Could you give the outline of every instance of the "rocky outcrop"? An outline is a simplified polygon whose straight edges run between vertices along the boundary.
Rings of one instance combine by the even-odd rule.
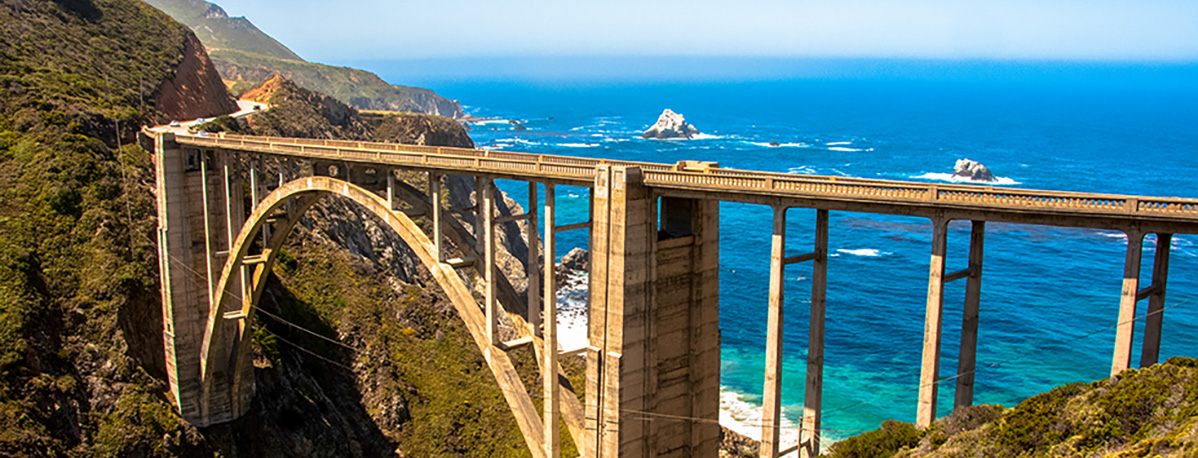
[[[184,44],[182,60],[174,69],[173,77],[163,82],[155,91],[152,97],[155,102],[155,108],[169,120],[184,120],[221,115],[236,112],[238,108],[200,42],[194,34],[188,33]]]
[[[683,115],[675,112],[669,109],[665,109],[655,124],[642,134],[642,138],[672,139],[677,138],[683,138],[687,139],[692,138],[700,132],[692,125],[687,123]]]
[[[720,428],[720,443],[719,458],[730,458],[753,457],[758,456],[760,446],[759,442],[722,426]]]
[[[979,182],[993,182],[994,178],[990,170],[981,163],[968,159],[958,159],[955,164],[953,176]]]
[[[464,117],[464,114],[459,103],[455,100],[448,99],[428,89],[407,86],[393,85],[396,90],[406,95],[413,105],[419,108],[419,112],[447,117],[456,119]],[[368,108],[361,107],[363,110]]]
[[[411,144],[429,146],[447,146],[467,148],[473,148],[474,144],[464,127],[453,119],[443,116],[415,113],[406,113],[379,115],[367,113],[362,115],[365,122],[372,126],[374,131],[373,140],[381,142]]]
[[[277,74],[260,86],[249,91],[242,97],[246,99],[271,104],[270,110],[252,115],[247,118],[254,135],[312,138],[370,140],[370,129],[362,120],[357,111],[336,99],[323,94],[305,89]]]
[[[562,258],[561,263],[562,266],[568,269],[586,272],[589,267],[589,251],[576,247],[570,251]]]

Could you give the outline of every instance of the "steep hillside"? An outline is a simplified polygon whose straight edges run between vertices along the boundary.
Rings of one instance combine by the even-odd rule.
[[[1129,370],[1117,376],[1089,383],[1069,384],[1030,398],[1011,409],[994,406],[975,406],[934,422],[929,428],[918,432],[910,424],[888,421],[880,429],[836,443],[826,455],[839,458],[875,458],[1019,457],[1160,457],[1198,457],[1198,359],[1174,358],[1164,363],[1140,370]]]
[[[270,104],[271,110],[251,116],[247,119],[250,133],[254,135],[316,138],[366,140],[371,137],[369,129],[361,120],[356,110],[329,96],[302,88],[281,77],[276,76],[257,88],[243,94],[243,98]]]
[[[191,26],[207,48],[219,71],[230,87],[237,93],[264,82],[276,74],[280,74],[305,88],[330,95],[358,109],[419,112],[456,118],[463,116],[460,105],[427,89],[389,84],[373,73],[356,69],[306,62],[277,41],[263,33],[245,18],[231,18],[217,5],[201,0],[145,0],[150,4],[161,9],[179,21]]]
[[[212,52],[212,57],[223,77],[232,82],[233,91],[240,91],[264,81],[276,74],[280,74],[306,88],[331,95],[344,102],[359,109],[420,112],[456,118],[463,115],[459,104],[426,89],[388,84],[374,73],[346,67],[338,67],[295,60],[285,60],[238,50],[220,49]]]
[[[130,0],[0,2],[0,99],[0,228],[0,456],[152,456],[205,450],[204,438],[181,422],[162,393],[161,310],[158,298],[154,200],[147,183],[154,181],[149,155],[130,142],[141,125],[186,114],[211,115],[226,111],[232,102],[206,62],[189,29],[141,2]]]
[[[263,32],[244,17],[230,17],[220,6],[201,0],[147,0],[150,4],[162,10],[178,21],[192,28],[203,43],[209,48],[209,52],[218,49],[234,49],[282,59],[302,60],[299,56],[273,38]]]

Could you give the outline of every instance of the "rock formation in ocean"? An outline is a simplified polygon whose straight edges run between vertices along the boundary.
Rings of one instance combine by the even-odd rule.
[[[669,109],[665,109],[655,124],[642,134],[642,138],[656,138],[661,139],[684,138],[691,138],[700,132],[692,125],[687,123],[683,115],[675,112]]]
[[[973,181],[986,182],[993,182],[994,178],[990,170],[981,163],[968,159],[960,159],[955,163],[953,176],[965,178]]]
[[[562,258],[561,263],[564,267],[572,270],[583,271],[587,271],[589,264],[589,252],[584,249],[576,247],[570,251]]]

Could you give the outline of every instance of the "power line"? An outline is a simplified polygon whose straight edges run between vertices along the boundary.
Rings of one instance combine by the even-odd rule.
[[[319,359],[325,362],[342,368],[352,372],[353,368],[320,355],[297,344],[286,339],[264,327],[258,327],[255,329],[259,329],[273,336],[277,339],[292,346],[293,347],[301,351]]]

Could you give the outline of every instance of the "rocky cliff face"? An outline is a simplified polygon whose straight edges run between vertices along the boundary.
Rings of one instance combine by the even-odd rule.
[[[221,115],[236,112],[238,108],[200,42],[194,35],[188,33],[182,51],[182,59],[174,68],[173,77],[161,83],[154,92],[152,97],[155,101],[155,106],[167,120],[184,120]]]

